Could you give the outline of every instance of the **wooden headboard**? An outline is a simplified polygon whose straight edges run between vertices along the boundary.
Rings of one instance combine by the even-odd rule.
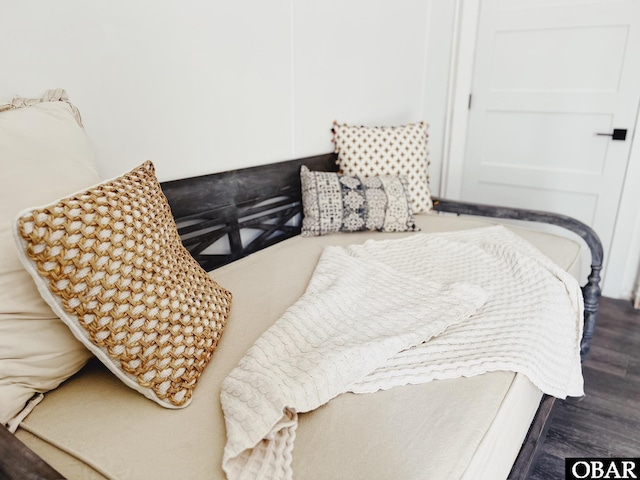
[[[311,157],[161,183],[162,188],[169,202],[185,246],[205,270],[211,270],[300,233],[302,212],[300,177],[300,165],[307,165],[311,170],[328,171],[337,171],[335,153]]]

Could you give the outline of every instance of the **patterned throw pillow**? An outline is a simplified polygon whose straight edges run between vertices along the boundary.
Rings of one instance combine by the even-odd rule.
[[[428,126],[424,121],[420,123],[389,127],[375,127],[353,126],[334,124],[332,132],[341,173],[352,175],[372,176],[379,175],[402,175],[407,176],[414,213],[431,211],[433,207],[429,185],[428,170],[429,163],[427,147],[428,135]]]
[[[20,214],[16,223],[15,234],[23,263],[34,279],[42,296],[78,339],[127,385],[167,408],[177,408],[189,405],[198,378],[211,358],[223,331],[231,307],[231,294],[210,278],[182,245],[169,206],[157,180],[152,162],[147,162],[125,175],[41,208],[29,209]]]
[[[301,166],[301,177],[303,207],[302,236],[315,236],[338,232],[350,232],[366,230],[375,230],[387,232],[410,231],[418,230],[413,217],[407,181],[405,177],[391,176],[357,177],[330,172],[312,172],[305,166]]]

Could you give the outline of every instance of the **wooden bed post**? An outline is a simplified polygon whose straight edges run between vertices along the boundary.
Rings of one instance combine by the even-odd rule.
[[[590,347],[590,342],[594,332],[597,317],[599,302],[599,298],[601,294],[600,283],[600,272],[602,268],[602,260],[600,260],[600,264],[595,266],[592,262],[591,271],[586,285],[582,287],[582,291],[584,300],[584,329],[581,344],[581,354],[582,360],[588,352]]]

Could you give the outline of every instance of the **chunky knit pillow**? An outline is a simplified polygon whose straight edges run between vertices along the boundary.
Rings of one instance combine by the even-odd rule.
[[[407,182],[404,177],[390,176],[358,177],[338,174],[331,172],[312,172],[305,166],[301,166],[301,178],[303,209],[302,236],[315,236],[338,232],[350,232],[366,230],[375,230],[389,232],[418,230],[414,222]]]
[[[428,135],[428,126],[424,121],[420,123],[388,127],[374,127],[354,126],[334,124],[333,132],[335,147],[341,172],[350,175],[374,176],[379,175],[402,175],[407,176],[414,213],[430,211],[433,207],[429,185],[428,170],[429,163],[427,147]]]
[[[210,278],[182,245],[168,204],[157,181],[150,161],[124,175],[44,207],[29,209],[21,213],[16,223],[15,236],[21,251],[21,260],[35,280],[42,296],[78,339],[127,385],[165,407],[176,408],[188,405],[199,376],[211,358],[224,328],[231,305],[231,294]]]

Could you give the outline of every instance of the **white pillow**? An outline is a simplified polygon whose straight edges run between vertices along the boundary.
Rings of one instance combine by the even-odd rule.
[[[28,106],[0,111],[0,170],[3,180],[0,192],[0,423],[7,424],[20,414],[34,394],[51,390],[80,369],[90,357],[90,352],[78,341],[42,299],[32,279],[20,262],[12,231],[13,222],[18,213],[27,207],[51,202],[65,194],[85,188],[100,181],[90,144],[69,103],[65,101],[48,101]],[[66,96],[61,92],[56,98],[64,100]]]
[[[421,122],[399,126],[379,126],[371,127],[334,124],[333,130],[335,148],[341,173],[354,176],[373,176],[392,175],[405,176],[408,182],[414,213],[427,212],[433,208],[429,183],[429,163],[427,146],[428,138],[428,124]]]

